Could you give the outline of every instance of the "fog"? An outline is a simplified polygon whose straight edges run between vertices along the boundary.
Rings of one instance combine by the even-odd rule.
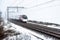
[[[4,16],[7,16],[7,7],[13,6],[11,7],[16,6],[21,7],[25,7],[23,11],[20,13],[27,15],[29,20],[43,21],[44,22],[56,23],[60,24],[59,20],[60,22],[60,1],[58,0],[0,0],[0,4],[1,2],[0,7],[0,12],[1,10],[3,14],[2,15],[5,19],[6,17]],[[15,14],[16,14],[16,13],[15,12]]]

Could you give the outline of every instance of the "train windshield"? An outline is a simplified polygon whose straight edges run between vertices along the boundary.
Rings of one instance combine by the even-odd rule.
[[[27,16],[26,15],[22,15],[22,18],[27,19]]]

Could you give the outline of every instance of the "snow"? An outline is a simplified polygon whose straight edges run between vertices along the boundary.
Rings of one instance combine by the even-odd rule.
[[[23,38],[22,40],[26,40],[24,39],[28,38],[28,40],[30,39],[33,40],[42,40],[40,39],[49,40],[54,40],[54,38],[50,37],[44,36],[44,34],[41,34],[28,29],[23,27],[10,22],[8,23],[10,24],[5,25],[4,28],[5,32],[7,30],[13,30],[17,32],[21,33],[21,35],[17,35],[17,37],[17,38],[16,37],[16,36],[9,36],[4,39],[4,40],[9,39],[16,39],[18,38],[20,38],[18,39]],[[10,28],[10,26],[11,26],[11,27]],[[34,35],[35,35],[35,36],[34,37]],[[28,36],[29,37],[27,37],[27,36]]]
[[[37,23],[28,22],[26,23],[31,23],[32,24],[44,26],[57,29],[60,29],[60,26],[50,25],[39,24]]]
[[[18,14],[26,14],[27,15],[29,20],[43,21],[43,22],[57,23],[57,24],[60,24],[59,20],[60,21],[60,1],[59,0],[54,0],[53,2],[52,0],[38,0],[38,1],[37,0],[2,0],[0,1],[0,11],[2,11],[2,16],[4,19],[7,19],[6,15],[7,16],[7,7],[10,7],[10,6],[17,6],[20,7],[22,6],[26,8],[23,11],[21,11],[21,13],[18,13]],[[34,32],[34,31],[28,30],[28,29],[24,28],[13,23],[9,22],[10,24],[7,24],[7,21],[5,21],[5,25],[4,26],[5,27],[4,30],[6,31],[6,30],[9,30],[10,29],[10,30],[15,30],[15,31],[20,32],[24,34],[26,33],[26,34],[29,34],[31,36],[30,33],[31,33],[38,36],[38,37],[44,38],[45,40],[52,40],[52,38],[47,38],[44,35],[41,35]],[[60,27],[57,27],[57,26],[52,25],[50,26],[49,24],[48,27],[51,27],[51,28],[57,28],[57,29],[60,29]],[[16,15],[17,13],[11,14],[12,17],[14,17],[12,16],[13,15],[15,14]],[[52,2],[49,2],[49,1],[52,1]],[[39,24],[39,25],[42,25],[42,24]],[[46,2],[48,2],[47,4]],[[35,8],[34,6],[36,6]],[[35,23],[33,23],[34,25]],[[43,25],[46,26],[46,25]],[[39,5],[40,4],[40,5]],[[42,5],[43,4],[43,5]],[[37,6],[38,5],[38,6]],[[15,16],[16,17],[16,16]],[[37,24],[36,24],[37,25]],[[24,33],[23,32],[24,32]],[[35,39],[35,38],[34,38]],[[32,40],[33,40],[33,39]]]
[[[37,40],[39,39],[33,36],[28,32],[29,30],[19,26],[14,24],[15,23],[10,23],[6,26],[4,26],[4,30],[6,31],[7,30],[15,30],[17,32],[23,33],[20,35],[21,36],[17,38],[22,38],[20,37],[24,38],[21,40],[26,40],[24,39],[28,40],[31,39],[29,40]],[[8,37],[4,39],[4,40],[8,38],[9,40],[16,37],[12,36],[12,37]],[[8,27],[11,26],[13,27]],[[40,38],[39,40],[41,40]],[[32,38],[30,38],[30,37],[31,37]],[[27,38],[28,38],[29,39],[27,39]]]

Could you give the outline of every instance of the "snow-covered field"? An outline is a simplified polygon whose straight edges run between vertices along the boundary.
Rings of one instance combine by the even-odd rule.
[[[18,38],[16,38],[16,36],[8,36],[8,37],[6,37],[4,40],[7,40],[8,39],[8,40],[15,39],[15,40],[18,39],[18,40],[21,39],[21,40],[41,40],[41,38],[37,38],[37,37],[31,35],[31,31],[25,28],[24,28],[20,26],[16,25],[14,23],[11,23],[9,22],[9,24],[7,26],[4,26],[5,28],[4,29],[6,31],[6,30],[13,30],[17,32],[22,33],[20,35],[17,35]],[[10,25],[11,27],[9,27]],[[6,21],[7,22],[7,21]],[[19,38],[19,39],[18,38]],[[22,39],[21,39],[22,38]]]
[[[24,28],[21,26],[19,26],[13,23],[9,22],[10,23],[4,26],[5,28],[4,27],[5,32],[7,30],[13,30],[22,34],[15,36],[9,36],[4,39],[5,40],[9,39],[7,40],[14,40],[12,39],[17,40],[15,39],[21,40],[19,39],[24,40],[42,40],[40,39],[49,40],[55,40],[55,38],[51,37],[50,37],[47,35],[45,35],[41,33],[41,34],[28,29]],[[7,22],[7,21],[6,20],[6,22]],[[10,26],[12,27],[9,27]],[[34,37],[34,35],[35,35],[35,36]]]
[[[31,22],[27,22],[29,23],[37,25],[40,25],[52,28],[60,29],[60,26],[52,25],[48,25],[40,24]]]

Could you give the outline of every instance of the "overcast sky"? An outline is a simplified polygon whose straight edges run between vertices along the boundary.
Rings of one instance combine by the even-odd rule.
[[[1,0],[3,1],[0,0],[0,4],[1,2],[0,6],[1,8],[0,9],[3,13],[3,15],[5,15],[7,10],[6,11],[8,5],[9,6],[17,6],[21,7],[22,6],[26,8],[27,8],[29,9],[24,9],[24,11],[22,13],[27,15],[30,20],[34,20],[48,22],[56,23],[60,24],[59,20],[60,22],[60,1],[58,0]]]

